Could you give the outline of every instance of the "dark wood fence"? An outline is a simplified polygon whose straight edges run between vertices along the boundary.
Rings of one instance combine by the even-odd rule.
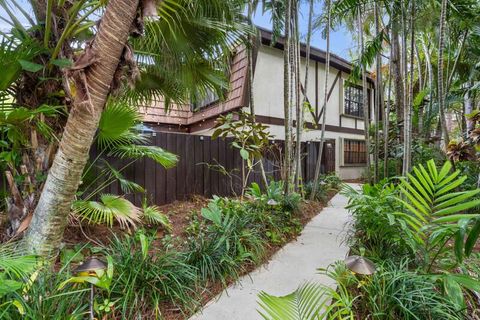
[[[217,139],[213,140],[208,136],[168,133],[156,133],[150,141],[156,145],[178,155],[179,161],[176,167],[171,169],[165,169],[160,165],[149,159],[139,160],[124,169],[122,173],[128,179],[144,186],[151,201],[159,205],[170,203],[176,200],[183,200],[193,195],[202,195],[206,197],[212,197],[212,195],[227,196],[239,194],[241,190],[242,160],[238,150],[231,146],[232,139]],[[282,180],[281,168],[283,141],[271,141],[271,147],[265,156],[264,167],[268,176],[277,180]],[[320,142],[308,142],[303,144],[302,172],[305,182],[313,179]],[[335,171],[335,141],[329,141],[325,145],[322,164],[322,172],[330,172]],[[258,165],[249,178],[249,183],[256,182],[261,185],[261,175]],[[106,193],[122,194],[119,183],[115,182],[102,192]],[[114,167],[119,169],[124,167],[129,161],[114,159],[105,159]],[[138,206],[142,200],[142,194],[126,196]],[[96,151],[92,150],[92,160],[96,155]]]

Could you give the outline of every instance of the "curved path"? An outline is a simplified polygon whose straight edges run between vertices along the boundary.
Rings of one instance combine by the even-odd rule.
[[[269,262],[251,273],[243,277],[235,284],[228,288],[216,298],[209,302],[201,312],[193,316],[189,320],[251,320],[262,319],[257,311],[257,296],[260,291],[265,291],[270,294],[279,295],[285,295],[290,293],[307,281],[316,281],[330,286],[334,286],[333,280],[317,273],[317,268],[325,268],[337,260],[344,259],[348,252],[348,248],[343,242],[346,232],[347,223],[351,217],[345,207],[347,200],[343,195],[337,194],[331,200],[328,205],[306,225],[301,235],[294,241],[288,244],[274,255]]]

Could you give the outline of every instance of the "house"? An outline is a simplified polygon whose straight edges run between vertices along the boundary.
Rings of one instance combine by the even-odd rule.
[[[361,177],[365,170],[366,155],[363,114],[367,108],[363,104],[361,86],[347,86],[346,81],[352,69],[352,64],[332,53],[329,79],[329,97],[326,116],[326,147],[330,149],[330,161],[335,161],[330,167],[343,179],[356,179]],[[161,102],[142,108],[146,125],[156,132],[182,133],[199,137],[211,136],[216,119],[219,115],[239,110],[248,106],[247,69],[247,56],[245,48],[239,48],[232,59],[230,78],[231,86],[224,101],[219,101],[213,95],[195,107],[188,105],[175,105],[166,113]],[[283,37],[272,44],[272,33],[260,28],[260,38],[254,52],[254,62],[253,93],[256,112],[256,120],[269,126],[270,133],[278,140],[284,140],[283,93]],[[307,145],[320,141],[321,113],[323,98],[326,52],[312,47],[310,58],[309,84],[307,96],[313,110],[306,113],[306,131],[302,137]],[[373,80],[368,77],[369,114],[372,114],[374,89]],[[305,65],[305,46],[302,46],[301,73],[300,79],[304,79]]]

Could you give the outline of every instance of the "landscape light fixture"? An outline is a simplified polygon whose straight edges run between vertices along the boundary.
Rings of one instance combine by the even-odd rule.
[[[360,256],[354,255],[347,257],[344,261],[348,269],[356,274],[365,275],[371,275],[375,273],[376,269],[375,264],[371,261],[368,259]]]
[[[104,262],[94,257],[88,259],[74,270],[74,273],[81,276],[92,276],[96,277],[97,275],[96,271],[103,270],[107,269],[107,264]],[[89,306],[90,316],[90,320],[94,320],[94,307],[93,309],[94,301],[94,285],[90,282],[90,301]]]

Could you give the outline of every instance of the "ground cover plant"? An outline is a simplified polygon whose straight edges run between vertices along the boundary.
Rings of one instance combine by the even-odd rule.
[[[319,203],[306,203],[298,193],[284,195],[282,182],[272,181],[264,192],[257,183],[250,186],[244,200],[238,199],[215,197],[207,202],[199,201],[198,209],[190,212],[181,232],[170,233],[166,227],[160,232],[155,225],[130,230],[130,234],[125,232],[102,230],[109,233],[108,242],[99,246],[94,243],[68,245],[62,251],[54,270],[48,268],[40,269],[37,258],[21,258],[12,256],[11,261],[18,263],[23,271],[17,274],[19,267],[12,265],[2,277],[8,280],[2,288],[0,299],[0,313],[4,319],[16,319],[21,316],[27,319],[63,319],[67,313],[71,319],[81,319],[89,313],[89,287],[92,282],[95,288],[94,308],[96,316],[103,319],[184,319],[199,309],[202,305],[226,286],[268,259],[277,249],[300,233],[303,225],[319,211]],[[83,278],[75,274],[75,267],[89,256],[99,256],[108,261],[112,276],[101,283],[96,280],[96,275]],[[30,269],[25,267],[27,263],[32,265]]]
[[[334,290],[323,286],[303,286],[287,297],[275,297],[265,293],[259,294],[260,310],[266,319],[438,319],[475,319],[478,306],[477,296],[480,289],[478,250],[476,246],[480,232],[480,189],[471,187],[468,181],[469,177],[460,175],[463,170],[455,170],[449,161],[438,167],[433,159],[422,165],[416,165],[408,176],[382,181],[374,185],[364,184],[359,191],[345,185],[342,193],[349,198],[348,208],[353,214],[351,230],[347,240],[351,248],[351,253],[369,258],[376,264],[376,271],[371,275],[359,275],[349,270],[342,260],[326,270],[318,270],[336,281],[338,288]]]

